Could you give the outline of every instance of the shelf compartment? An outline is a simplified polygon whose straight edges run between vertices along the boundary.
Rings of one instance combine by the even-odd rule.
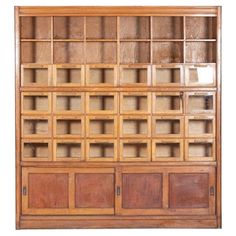
[[[90,65],[86,67],[86,85],[89,86],[97,87],[110,86],[116,86],[117,84],[117,67],[115,66],[111,66],[105,65],[107,66],[101,65]]]
[[[54,51],[53,59],[54,63],[72,63],[83,64],[84,62],[84,43],[82,42],[54,42],[54,47],[53,51]]]
[[[215,109],[215,93],[213,92],[189,92],[187,93],[186,94],[186,104],[187,112],[188,114],[195,113],[204,113],[202,114],[210,113],[214,113]]]
[[[152,130],[152,135],[155,137],[183,137],[184,133],[184,122],[183,117],[179,116],[153,116]]]
[[[107,92],[88,92],[90,93],[86,93],[86,109],[87,113],[92,114],[116,114],[117,112],[117,93]]]
[[[46,64],[51,63],[51,43],[49,42],[21,42],[21,63],[37,63]]]
[[[84,66],[80,65],[69,65],[63,64],[65,65],[55,65],[54,70],[54,85],[57,86],[83,86],[84,84],[84,76],[85,78]]]
[[[94,16],[90,17],[86,17],[86,39],[116,39],[117,37],[117,26],[116,17],[104,16]]]
[[[151,125],[150,116],[146,116],[124,115],[125,116],[120,116],[120,136],[123,137],[141,138],[141,137],[145,138],[150,137],[151,133]]]
[[[191,137],[215,137],[215,120],[214,116],[186,116],[185,119],[186,129],[185,127],[186,133],[186,135],[184,136]]]
[[[52,158],[51,141],[46,139],[33,139],[35,140],[29,139],[23,139],[21,143],[21,157],[22,161],[51,161]]]
[[[21,110],[23,114],[43,114],[41,113],[47,114],[51,112],[51,93],[41,92],[23,92],[21,95],[21,99],[22,101],[21,106]]]
[[[120,141],[120,161],[127,161],[131,162],[140,161],[150,161],[151,159],[151,148],[150,141],[148,140],[126,139],[124,139]]]
[[[123,39],[150,39],[150,17],[142,16],[123,16],[121,17],[120,18],[120,38]]]
[[[183,161],[183,141],[180,139],[154,139],[152,143],[152,161]]]
[[[171,65],[166,64],[168,65],[157,65],[153,66],[153,85],[156,86],[179,86],[183,85],[184,70],[182,65]]]
[[[51,75],[52,77],[51,71],[51,67],[48,65],[22,65],[21,68],[21,86],[35,86],[39,87],[44,86],[50,86],[51,84]]]
[[[122,86],[126,86],[130,87],[135,86],[150,86],[151,84],[151,67],[149,66],[138,66],[128,65],[126,66],[124,65],[120,67],[120,85]]]
[[[84,160],[84,145],[82,140],[79,140],[70,139],[66,140],[54,140],[54,161],[80,161]]]
[[[153,39],[183,39],[183,17],[161,16],[155,16],[157,17],[152,17],[152,22]]]
[[[36,116],[38,117],[32,116],[22,116],[21,125],[21,133],[22,137],[27,138],[33,137],[35,138],[50,137],[51,135],[51,122],[50,117],[46,116]]]
[[[86,42],[86,63],[90,64],[93,63],[98,63],[115,64],[117,61],[117,43],[115,42]]]
[[[186,161],[214,161],[215,159],[215,143],[214,139],[189,139],[185,141],[185,157]]]
[[[121,114],[146,114],[150,113],[151,109],[151,102],[150,104],[151,98],[151,93],[143,92],[121,92],[120,95],[120,110]]]
[[[150,63],[150,43],[148,42],[121,42],[120,45],[120,63],[124,64],[139,63]]]
[[[216,78],[215,71],[216,73],[216,68],[215,64],[195,64],[191,65],[186,65],[185,68],[185,82],[187,86],[215,86],[216,84]]]
[[[153,113],[160,114],[179,114],[183,112],[183,97],[182,93],[178,92],[155,92],[157,93],[153,93]]]
[[[113,138],[117,136],[117,120],[115,116],[87,116],[86,123],[87,137],[90,138],[90,137],[95,138]]]
[[[109,161],[116,161],[117,159],[117,144],[116,140],[106,140],[102,139],[102,140],[95,139],[91,139],[86,141],[86,160],[89,161],[102,161],[100,162]]]
[[[51,37],[51,17],[40,17],[36,16],[38,17],[21,17],[20,21],[20,25],[21,39],[50,39]]]
[[[186,42],[186,63],[215,63],[216,61],[216,43],[214,42]]]
[[[189,39],[216,39],[216,17],[186,17],[186,38]]]
[[[152,46],[153,54],[153,63],[161,64],[166,63],[182,63],[183,61],[183,42],[153,42],[153,48]]]
[[[54,137],[65,138],[79,137],[83,137],[84,135],[84,118],[81,116],[57,116],[55,117],[54,118]]]
[[[84,95],[83,93],[73,92],[59,92],[53,94],[53,109],[55,113],[60,114],[80,114],[84,112]]]
[[[82,40],[84,36],[84,17],[68,16],[53,17],[53,35],[54,39],[80,39]]]

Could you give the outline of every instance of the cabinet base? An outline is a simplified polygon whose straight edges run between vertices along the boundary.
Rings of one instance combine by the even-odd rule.
[[[147,218],[130,219],[124,218],[111,219],[107,218],[96,218],[90,219],[86,218],[82,219],[78,218],[64,218],[66,217],[60,219],[52,217],[39,218],[35,218],[27,219],[27,217],[19,221],[17,225],[17,229],[65,229],[88,228],[221,228],[218,226],[216,218],[208,218],[200,219],[200,217],[197,219],[178,218],[165,218],[161,219]]]

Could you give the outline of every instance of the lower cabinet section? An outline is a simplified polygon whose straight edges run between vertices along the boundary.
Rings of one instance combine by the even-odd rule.
[[[98,219],[107,215],[114,218],[119,217],[126,219],[130,216],[135,217],[159,216],[168,217],[186,217],[207,216],[215,217],[215,190],[216,186],[215,179],[215,167],[204,166],[152,167],[140,167],[134,166],[124,167],[90,168],[44,168],[22,167],[22,216],[48,216],[50,220],[50,216],[86,216]]]
[[[23,168],[23,177],[22,184],[23,182],[22,195],[22,213],[27,215],[52,215],[79,214],[83,215],[92,214],[114,214],[115,200],[115,179],[114,168],[78,168],[74,169],[70,168],[64,169],[50,168]]]

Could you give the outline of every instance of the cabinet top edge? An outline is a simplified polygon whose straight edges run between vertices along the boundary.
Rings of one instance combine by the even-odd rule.
[[[44,15],[56,16],[59,15],[88,15],[86,16],[95,15],[108,15],[112,16],[113,15],[118,16],[127,15],[131,16],[132,15],[174,15],[172,16],[179,15],[202,15],[217,16],[220,8],[221,10],[221,6],[55,6],[16,6],[15,8],[18,12],[19,16]]]

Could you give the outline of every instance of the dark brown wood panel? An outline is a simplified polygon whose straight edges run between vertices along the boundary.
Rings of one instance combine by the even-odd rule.
[[[75,179],[75,204],[76,208],[110,208],[114,207],[114,174],[110,173],[77,173]]]
[[[161,208],[162,206],[162,176],[161,174],[151,173],[127,173],[122,175],[122,207],[125,208],[140,209]]]
[[[174,173],[170,175],[170,190],[169,194],[170,198],[170,208],[208,208],[209,206],[209,174],[207,173],[189,173],[191,174],[185,173],[184,174],[178,173],[179,174]]]
[[[30,173],[28,176],[28,204],[29,208],[67,208],[69,205],[68,181],[68,174],[60,173]]]

